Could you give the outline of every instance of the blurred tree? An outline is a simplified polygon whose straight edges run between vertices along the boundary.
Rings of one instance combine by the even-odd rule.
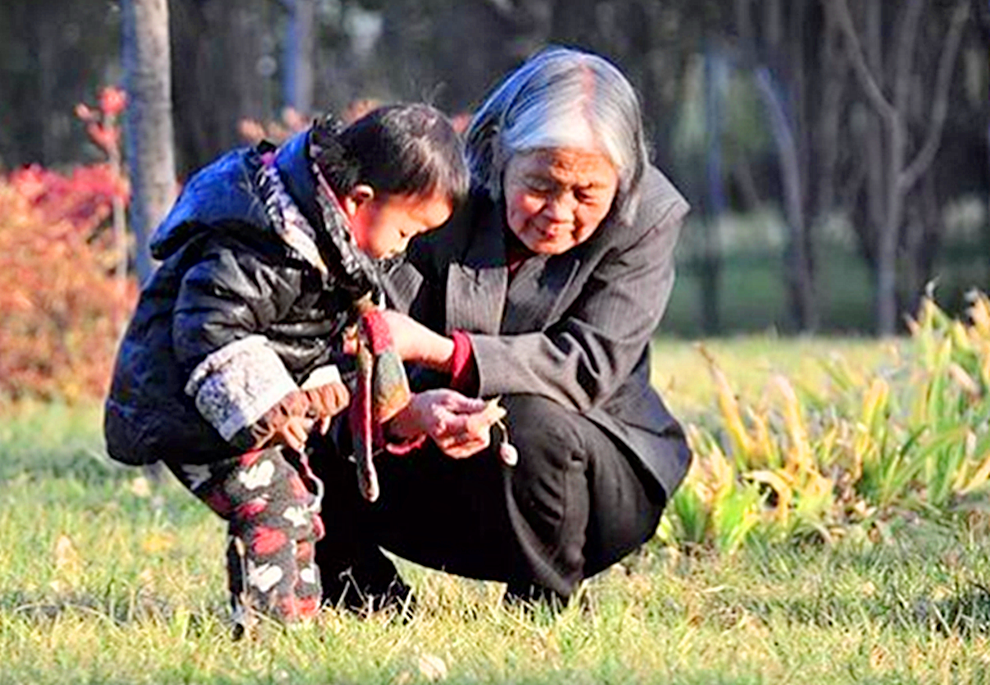
[[[73,160],[91,160],[103,154],[92,147],[73,114],[74,107],[103,85],[116,82],[118,75],[119,45],[118,36],[119,14],[114,3],[95,3],[82,0],[4,0],[0,5],[0,166],[14,167],[29,163],[53,164]]]
[[[839,145],[838,132],[846,69],[835,48],[836,31],[816,0],[735,0],[734,5],[740,64],[752,73],[756,87],[762,98],[777,155],[781,193],[781,204],[787,228],[785,275],[791,325],[799,331],[816,330],[820,324],[820,305],[816,275],[817,232],[833,210]]]
[[[707,191],[703,223],[705,238],[700,268],[702,324],[706,334],[715,335],[721,330],[719,297],[722,256],[719,241],[719,227],[727,211],[727,200],[724,188],[723,151],[725,94],[728,80],[728,65],[723,57],[708,51],[704,59],[706,152],[705,175]]]
[[[288,12],[283,49],[283,104],[305,115],[312,113],[314,102],[314,72],[316,23],[316,0],[281,0]]]
[[[168,11],[168,0],[123,0],[123,59],[125,74],[125,88],[129,99],[126,121],[127,158],[131,184],[130,225],[135,237],[135,265],[139,282],[145,282],[152,272],[152,263],[148,245],[150,233],[164,217],[174,200],[176,187],[171,96],[171,71]]]
[[[465,0],[171,0],[169,10],[176,161],[182,176],[240,142],[240,120],[282,121],[281,107],[291,103],[304,114],[330,109],[343,114],[353,100],[427,99],[453,113],[469,112],[512,67],[549,42],[599,51],[620,66],[639,91],[654,159],[688,194],[700,217],[743,212],[763,204],[780,207],[785,227],[784,283],[789,329],[812,330],[834,313],[831,287],[820,264],[834,227],[851,226],[878,288],[876,321],[887,331],[937,268],[941,244],[950,227],[943,217],[959,198],[986,193],[990,177],[987,52],[990,34],[990,0],[859,0]],[[128,0],[6,0],[0,4],[0,165],[77,162],[95,156],[72,116],[73,105],[120,76],[118,30]],[[711,258],[700,265],[703,296],[698,311],[713,332],[718,326],[720,271],[732,269],[718,221],[705,223]],[[704,54],[729,64],[727,79],[704,81]],[[678,137],[691,129],[690,154]],[[976,21],[961,19],[964,4]]]
[[[222,152],[241,143],[238,133],[238,123],[244,117],[263,121],[280,106],[281,95],[277,86],[277,30],[282,8],[266,0],[171,0],[169,13],[172,51],[172,88],[178,164],[182,174],[202,166]]]
[[[381,96],[389,93],[411,99],[425,99],[448,111],[457,112],[473,109],[500,77],[538,45],[529,35],[546,23],[531,15],[533,2],[526,0],[519,3],[496,0],[477,0],[467,3],[457,3],[450,0],[393,0],[380,4],[381,36],[374,49],[376,81],[384,86],[375,95]]]
[[[968,0],[958,0],[946,11],[929,11],[924,19],[927,0],[909,0],[904,3],[884,3],[879,0],[859,2],[859,18],[854,18],[845,0],[824,0],[842,32],[845,51],[858,84],[870,108],[851,143],[868,175],[863,185],[858,224],[865,230],[864,241],[873,263],[876,282],[876,332],[888,336],[897,330],[899,306],[898,257],[903,241],[910,194],[932,165],[940,145],[948,111],[950,87],[970,8]],[[934,202],[930,195],[918,194],[916,202]],[[931,249],[918,239],[918,249]]]

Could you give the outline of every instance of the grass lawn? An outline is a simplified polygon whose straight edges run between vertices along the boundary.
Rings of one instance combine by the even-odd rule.
[[[866,338],[833,338],[827,337],[779,338],[761,335],[692,342],[669,338],[659,338],[653,343],[652,368],[653,383],[678,417],[693,419],[712,411],[715,404],[715,390],[705,361],[697,347],[703,346],[727,374],[739,394],[748,399],[758,399],[768,381],[777,373],[784,373],[808,390],[821,389],[829,380],[822,361],[840,357],[855,368],[870,369],[882,364],[896,351],[901,343],[897,339],[881,342]]]
[[[364,620],[327,610],[317,624],[286,631],[266,624],[254,640],[232,643],[226,622],[221,523],[171,481],[151,486],[135,471],[112,465],[102,457],[97,408],[39,406],[10,409],[0,427],[0,683],[417,683],[437,681],[460,683],[990,683],[990,539],[985,516],[963,521],[908,519],[887,521],[875,538],[846,539],[830,547],[815,544],[744,548],[735,557],[682,553],[652,543],[624,563],[585,584],[581,599],[558,617],[503,608],[500,586],[455,578],[403,563],[402,567],[419,597],[419,608],[407,626],[383,616]],[[827,381],[816,359],[837,351],[858,365],[881,364],[884,343],[844,339],[780,340],[756,337],[706,343],[741,393],[756,397],[775,370],[795,375],[811,388]],[[659,340],[654,347],[654,378],[677,413],[693,420],[712,411],[713,393],[703,360],[688,342]]]

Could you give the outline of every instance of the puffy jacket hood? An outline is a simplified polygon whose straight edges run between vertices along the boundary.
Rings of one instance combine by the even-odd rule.
[[[197,172],[188,180],[174,206],[152,236],[149,248],[154,259],[165,260],[175,253],[191,240],[205,232],[214,230],[217,225],[236,223],[246,231],[272,230],[258,186],[258,174],[262,164],[262,154],[258,148],[243,147],[233,150]],[[316,207],[314,197],[315,184],[307,164],[306,148],[308,130],[296,135],[276,151],[275,164],[287,190],[308,220],[315,225]]]

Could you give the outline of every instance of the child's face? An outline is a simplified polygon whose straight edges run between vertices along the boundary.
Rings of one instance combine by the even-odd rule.
[[[435,193],[429,196],[407,195],[376,195],[359,202],[343,202],[345,212],[349,215],[353,237],[358,247],[372,258],[379,259],[394,256],[403,252],[413,237],[439,227],[448,220],[452,212],[451,201],[443,194]]]

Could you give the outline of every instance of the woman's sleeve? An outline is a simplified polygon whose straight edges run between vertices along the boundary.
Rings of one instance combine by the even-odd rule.
[[[687,206],[682,200],[667,206],[653,226],[635,243],[606,255],[584,286],[582,292],[561,318],[543,331],[516,335],[469,334],[478,378],[480,396],[520,393],[540,394],[578,411],[584,411],[607,399],[626,379],[638,361],[663,315],[672,290],[674,279],[673,252]]]
[[[298,294],[301,275],[298,271],[273,267],[254,254],[221,248],[208,252],[204,259],[189,269],[182,281],[173,312],[172,333],[173,348],[179,365],[189,371],[185,393],[193,398],[200,413],[229,441],[241,430],[253,424],[297,386],[279,357],[263,334],[271,324],[284,316]]]

